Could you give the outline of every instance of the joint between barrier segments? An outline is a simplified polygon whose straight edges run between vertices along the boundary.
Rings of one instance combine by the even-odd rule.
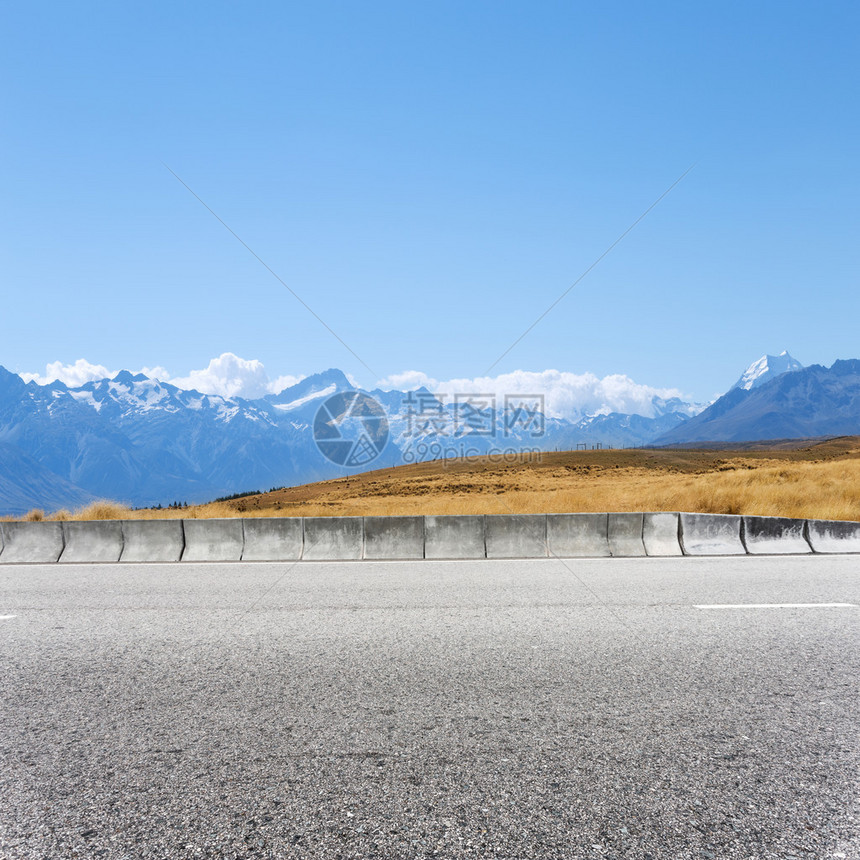
[[[487,519],[486,515],[481,515],[482,524],[483,546],[483,558],[488,558],[487,533]]]
[[[300,539],[301,543],[298,558],[300,560],[304,559],[305,545],[305,517],[301,516],[300,519]]]
[[[677,512],[677,537],[682,556],[688,555],[685,549],[683,540],[682,517],[681,512]]]
[[[185,519],[181,517],[180,522],[180,527],[182,539],[182,545],[180,553],[179,560],[182,561],[184,557],[186,550],[187,546],[187,542],[185,528]]]
[[[741,544],[746,554],[751,554],[747,545],[746,534],[745,521],[743,516],[739,516],[739,536]]]
[[[807,544],[809,545],[811,553],[816,554],[816,551],[811,539],[810,534],[810,527],[809,520],[805,519],[803,523],[802,532],[803,537]]]

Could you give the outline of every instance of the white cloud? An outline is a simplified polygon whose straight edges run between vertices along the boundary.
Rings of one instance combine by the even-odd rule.
[[[669,399],[676,397],[687,400],[680,390],[669,388],[657,388],[637,383],[625,375],[615,374],[600,378],[591,373],[577,374],[550,369],[538,372],[518,371],[494,377],[462,378],[438,382],[420,371],[409,371],[391,375],[377,384],[385,390],[409,390],[424,385],[433,393],[451,398],[458,394],[472,394],[495,395],[497,407],[502,408],[505,395],[525,396],[538,395],[544,396],[544,411],[548,416],[576,421],[585,416],[616,412],[653,417],[657,414],[653,398]]]
[[[163,380],[180,388],[197,390],[202,393],[230,397],[258,398],[268,393],[269,380],[262,363],[257,359],[246,360],[228,352],[209,362],[208,367],[202,370],[192,370],[188,376]]]
[[[270,382],[262,362],[255,359],[247,360],[227,352],[210,361],[205,369],[190,371],[186,377],[174,377],[164,366],[144,367],[134,372],[188,390],[193,389],[202,393],[229,397],[258,398],[270,393],[277,393],[301,381],[302,376],[284,375]],[[89,382],[114,377],[118,371],[109,370],[106,366],[92,364],[85,359],[80,359],[72,364],[64,364],[60,361],[48,364],[44,375],[33,373],[20,373],[22,379],[44,385],[58,379],[73,389]]]
[[[70,387],[78,387],[88,382],[116,376],[117,371],[111,371],[101,365],[92,364],[82,357],[73,364],[65,365],[60,361],[56,361],[47,365],[44,376],[34,373],[23,373],[19,375],[26,382],[34,381],[40,385],[45,385],[57,380],[61,381]]]
[[[432,391],[440,384],[434,379],[419,371],[403,371],[405,372],[390,375],[376,383],[375,387],[387,391],[393,390],[400,391],[406,391],[418,389],[423,386]]]
[[[268,393],[276,394],[299,383],[299,382],[306,377],[301,376],[283,375],[278,377],[267,385]]]
[[[168,370],[162,366],[158,366],[150,368],[145,366],[138,371],[133,372],[136,374],[140,373],[151,379],[166,382],[170,382],[170,374]]]

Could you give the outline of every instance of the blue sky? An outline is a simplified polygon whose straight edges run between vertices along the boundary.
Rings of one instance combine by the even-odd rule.
[[[365,386],[409,370],[439,379],[484,377],[495,360],[692,164],[693,170],[491,373],[523,370],[626,375],[643,384],[677,388],[700,401],[724,391],[759,354],[787,349],[806,365],[860,356],[858,113],[858,5],[851,3],[462,3],[45,3],[36,1],[3,11],[2,178],[0,364],[14,371],[44,372],[47,363],[86,360],[112,369],[160,366],[183,378],[226,351],[263,364],[270,378],[340,367]],[[177,173],[361,358],[352,355],[170,174]]]

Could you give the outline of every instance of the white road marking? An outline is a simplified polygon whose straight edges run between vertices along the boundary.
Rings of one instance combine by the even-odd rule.
[[[8,620],[13,619],[17,617],[16,615],[0,615],[0,620]]]
[[[697,609],[749,609],[810,608],[857,608],[859,604],[846,603],[759,603],[757,604],[713,604],[693,605]]]

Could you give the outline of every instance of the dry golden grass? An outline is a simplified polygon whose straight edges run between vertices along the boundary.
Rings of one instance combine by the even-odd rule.
[[[131,515],[131,510],[126,506],[107,500],[98,500],[85,507],[78,510],[71,515],[64,511],[58,513],[64,514],[66,519],[85,520],[105,520],[128,519]],[[54,518],[58,518],[56,514]]]
[[[392,487],[386,482],[360,492],[334,481],[326,495],[304,502],[267,504],[264,497],[248,499],[244,507],[230,502],[195,510],[196,516],[289,516],[525,513],[591,511],[678,511],[752,514],[808,518],[860,520],[860,460],[854,462],[777,464],[754,467],[732,465],[717,472],[683,475],[633,468],[572,476],[564,472],[546,473],[521,470],[507,477],[491,476],[463,481],[405,480]]]
[[[99,502],[73,513],[59,512],[52,519],[191,518],[229,517],[540,513],[588,511],[677,511],[754,514],[806,518],[860,520],[860,437],[846,437],[817,444],[774,447],[768,450],[654,450],[564,452],[522,456],[511,462],[494,462],[487,458],[416,464],[184,509],[134,511],[109,502]]]

